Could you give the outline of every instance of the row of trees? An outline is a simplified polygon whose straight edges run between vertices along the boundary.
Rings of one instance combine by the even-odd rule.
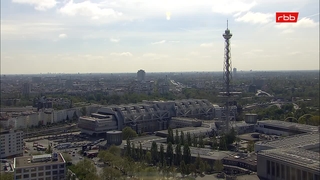
[[[309,108],[307,108],[303,106],[298,109],[294,109],[292,104],[285,104],[287,105],[282,105],[281,108],[275,105],[267,108],[262,108],[255,110],[258,115],[258,119],[264,119],[262,118],[273,119],[280,119],[292,122],[303,124],[307,124],[311,125],[318,126],[320,125],[320,119],[319,112]]]
[[[174,134],[172,128],[169,127],[168,130],[167,143],[175,144],[177,145],[179,144],[183,146],[186,145],[196,147],[204,148],[205,144],[203,139],[205,138],[201,135],[200,134],[198,138],[194,133],[192,137],[191,138],[191,134],[188,132],[187,131],[186,138],[183,131],[180,132],[180,136],[178,131],[176,128],[175,135]]]
[[[179,172],[184,175],[187,175],[191,173],[195,175],[199,173],[201,174],[205,172],[210,172],[213,168],[217,171],[222,171],[223,165],[221,161],[216,161],[213,167],[206,162],[201,159],[199,154],[195,161],[192,159],[189,145],[186,142],[183,146],[181,143],[173,145],[170,141],[166,147],[161,143],[160,146],[155,142],[152,142],[151,149],[143,150],[141,142],[138,147],[128,139],[127,142],[125,152],[125,157],[134,161],[139,162],[144,162],[149,165],[159,167],[161,172],[165,168],[172,167],[176,167]]]

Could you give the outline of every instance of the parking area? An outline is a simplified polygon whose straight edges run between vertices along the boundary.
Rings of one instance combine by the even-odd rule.
[[[24,155],[31,155],[44,154],[46,149],[50,146],[53,152],[58,152],[64,154],[68,154],[72,160],[72,164],[76,164],[81,161],[85,157],[81,153],[83,146],[87,146],[87,152],[98,151],[98,145],[107,142],[101,137],[94,137],[83,135],[79,133],[64,133],[66,134],[45,136],[29,139],[25,139],[25,146]],[[96,166],[99,173],[102,169],[102,168],[98,161],[96,154],[90,158]]]

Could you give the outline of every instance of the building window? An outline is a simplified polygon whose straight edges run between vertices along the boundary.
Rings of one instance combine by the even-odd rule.
[[[296,180],[296,169],[295,168],[291,168],[291,180]]]
[[[46,170],[50,170],[51,168],[51,166],[46,166],[45,168]]]
[[[17,173],[21,173],[23,171],[21,169],[17,169],[16,172]]]
[[[286,166],[286,180],[290,180],[290,167],[288,166]]]
[[[307,179],[307,172],[306,171],[302,171],[302,179]]]
[[[57,165],[53,165],[52,168],[53,169],[57,169]]]
[[[276,163],[276,177],[280,177],[280,167],[278,163]]]
[[[272,176],[275,176],[275,163],[273,162],[271,162],[271,172]]]
[[[59,173],[60,174],[64,174],[64,170],[60,170]]]
[[[20,180],[22,176],[21,175],[17,175],[15,179],[19,180],[19,178]]]
[[[298,169],[296,170],[297,174],[297,180],[301,180],[301,170]]]
[[[32,177],[36,177],[36,173],[32,173],[31,176]]]
[[[285,177],[285,169],[284,165],[281,165],[281,178],[284,179]]]
[[[53,175],[57,175],[58,173],[58,171],[53,171],[52,173]]]
[[[40,167],[38,167],[39,172],[40,171],[44,170],[44,167],[42,166]]]
[[[51,180],[51,177],[46,177],[46,180]]]
[[[308,174],[308,178],[309,180],[313,180],[313,174],[309,172]]]
[[[23,177],[24,179],[29,178],[29,174],[24,174]]]
[[[38,175],[39,176],[43,176],[45,174],[43,172],[39,172]]]
[[[46,173],[46,177],[48,175],[51,175],[51,171],[47,171]]]

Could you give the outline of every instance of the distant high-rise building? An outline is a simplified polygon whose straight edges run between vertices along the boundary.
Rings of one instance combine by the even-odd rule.
[[[233,77],[236,77],[237,75],[237,68],[233,68]]]
[[[145,74],[146,74],[144,70],[139,70],[137,73],[137,80],[140,81],[145,81]]]
[[[23,83],[22,93],[25,97],[29,97],[31,90],[31,84],[29,83],[25,83],[24,85]]]

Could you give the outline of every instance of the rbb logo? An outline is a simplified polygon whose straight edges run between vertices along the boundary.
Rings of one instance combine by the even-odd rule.
[[[276,22],[279,23],[296,23],[298,19],[299,12],[276,12]]]

